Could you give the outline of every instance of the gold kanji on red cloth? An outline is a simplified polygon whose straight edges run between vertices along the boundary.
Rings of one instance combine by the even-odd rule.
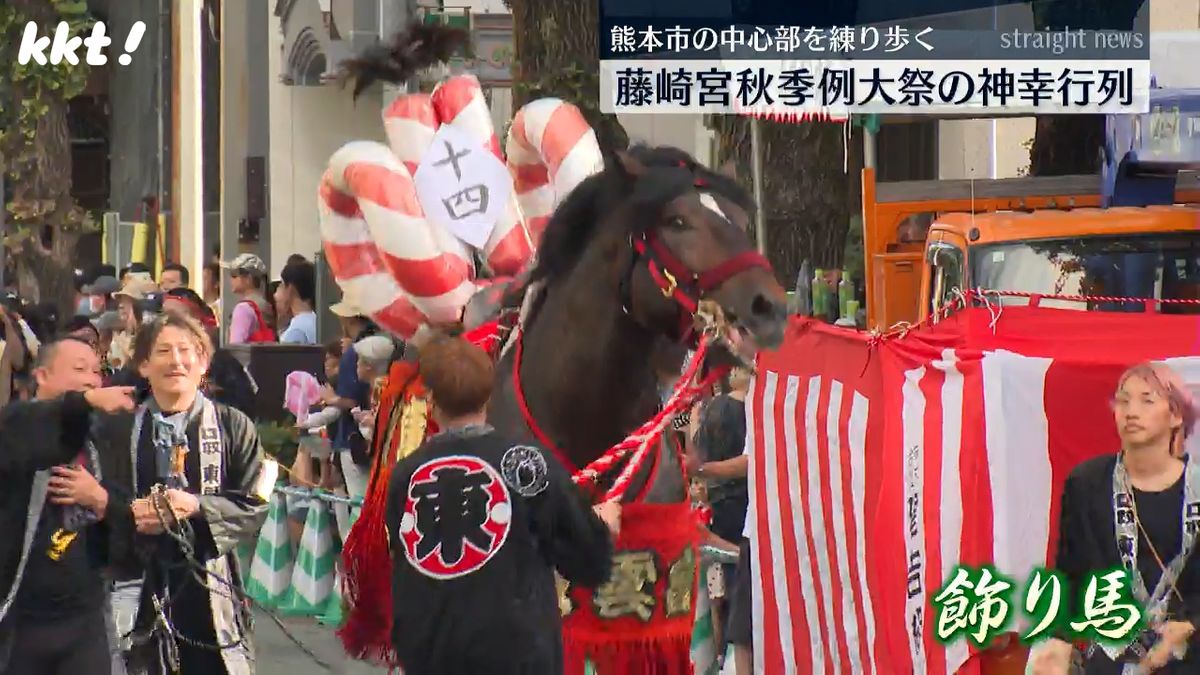
[[[655,596],[655,586],[659,575],[655,553],[651,551],[628,551],[614,555],[610,581],[595,589],[593,600],[597,616],[606,619],[613,619],[629,615],[635,615],[643,622],[651,620],[657,602]]]
[[[665,612],[668,617],[673,617],[689,614],[692,610],[692,598],[696,572],[695,558],[692,547],[686,547],[682,555],[669,567],[667,587],[665,595]]]
[[[575,605],[570,596],[571,584],[562,577],[556,571],[555,576],[557,599],[561,617],[569,616],[574,609]]]

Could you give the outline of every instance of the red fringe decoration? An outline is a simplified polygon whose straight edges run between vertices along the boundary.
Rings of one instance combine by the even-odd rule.
[[[651,591],[655,600],[653,614],[647,622],[631,615],[608,619],[599,618],[594,611],[594,590],[576,586],[569,593],[574,607],[563,623],[564,675],[583,675],[586,660],[592,661],[598,675],[692,675],[690,650],[698,586],[698,533],[689,503],[649,504],[636,502],[623,504],[622,530],[616,542],[615,554],[653,551],[658,576]],[[671,584],[671,566],[680,561],[690,548],[692,559],[689,611],[681,615],[666,617],[666,600]]]
[[[423,394],[415,362],[398,362],[392,365],[387,384],[380,397],[374,437],[377,444],[372,450],[374,461],[362,509],[344,544],[342,554],[343,578],[343,597],[348,609],[345,622],[337,632],[347,654],[352,658],[395,668],[397,661],[391,635],[392,622],[391,561],[385,520],[388,485],[401,437],[399,430],[388,439],[388,431],[393,421],[402,414],[404,405],[414,397]],[[386,439],[391,441],[385,449],[382,445]]]
[[[691,636],[666,636],[633,642],[627,641],[614,645],[602,638],[590,643],[585,643],[578,639],[564,643],[564,675],[584,675],[586,661],[590,660],[597,675],[692,675],[693,669],[690,652]]]
[[[349,608],[344,625],[337,632],[347,654],[355,659],[391,666],[397,662],[391,639],[391,562],[383,514],[386,508],[386,487],[367,495],[360,516],[347,537],[342,554],[344,570],[343,583],[343,597]]]

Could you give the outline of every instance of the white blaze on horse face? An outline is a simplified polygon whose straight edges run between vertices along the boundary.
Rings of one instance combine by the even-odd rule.
[[[712,195],[706,192],[702,192],[699,197],[701,204],[711,211],[715,213],[728,222],[731,222]]]

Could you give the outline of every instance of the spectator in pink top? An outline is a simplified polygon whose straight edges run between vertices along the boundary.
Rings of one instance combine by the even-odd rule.
[[[258,256],[251,254],[240,254],[232,262],[222,265],[231,271],[232,279],[232,289],[238,298],[231,317],[228,339],[230,344],[275,342],[274,311],[272,306],[265,296],[267,269],[265,264]]]

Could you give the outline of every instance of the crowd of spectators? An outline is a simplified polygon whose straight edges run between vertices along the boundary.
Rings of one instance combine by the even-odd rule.
[[[105,382],[139,384],[142,378],[130,369],[133,339],[139,327],[149,318],[166,311],[184,312],[207,327],[215,345],[220,343],[220,331],[225,330],[225,345],[262,343],[317,344],[317,316],[315,312],[316,269],[314,263],[300,255],[290,256],[278,282],[269,282],[266,264],[255,254],[242,254],[225,263],[214,260],[203,268],[198,290],[192,290],[193,276],[187,267],[174,261],[164,265],[157,276],[145,263],[135,262],[119,270],[107,264],[76,271],[74,313],[63,318],[54,302],[31,303],[9,289],[0,296],[0,404],[31,397],[31,371],[39,346],[61,333],[84,339],[98,351]],[[256,387],[243,367],[223,348],[214,356],[209,385],[222,390],[225,398],[240,399],[235,406],[251,414]],[[222,269],[228,273],[234,300],[226,318],[221,295]]]

